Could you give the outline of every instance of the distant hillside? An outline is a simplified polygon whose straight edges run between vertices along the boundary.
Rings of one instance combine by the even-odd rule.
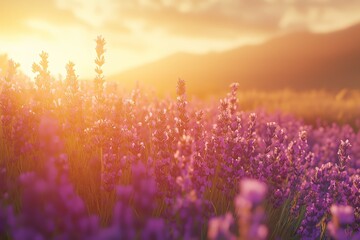
[[[247,46],[220,53],[212,53],[201,55],[182,53],[176,54],[154,62],[126,71],[108,78],[115,81],[124,86],[134,86],[136,81],[145,86],[150,86],[159,91],[167,91],[174,92],[177,79],[182,78],[187,81],[189,93],[201,95],[215,93],[226,90],[230,82],[239,82],[242,89],[251,89],[272,90],[286,88],[301,90],[319,88],[323,89],[336,90],[343,88],[360,88],[360,24],[344,30],[325,34],[316,34],[304,32],[291,34],[273,39],[263,44],[254,46]]]

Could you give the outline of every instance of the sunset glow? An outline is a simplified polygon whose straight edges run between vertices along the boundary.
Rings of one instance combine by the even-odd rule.
[[[179,52],[202,53],[227,50],[245,44],[256,44],[277,35],[295,31],[306,30],[321,32],[330,31],[350,26],[360,20],[360,1],[313,0],[309,1],[289,0],[190,0],[183,1],[165,0],[105,0],[101,1],[91,0],[38,0],[30,1],[20,0],[8,1],[1,1],[0,18],[0,54],[6,54],[21,64],[22,71],[32,76],[31,65],[41,51],[49,52],[50,70],[53,75],[65,74],[65,64],[70,60],[74,62],[80,78],[93,78],[92,64],[94,40],[97,35],[102,34],[107,40],[107,64],[103,67],[108,75],[115,74],[127,69]]]
[[[0,240],[109,240],[113,239],[156,240],[254,240],[309,239],[360,240],[360,0],[10,0],[1,0],[0,9]]]

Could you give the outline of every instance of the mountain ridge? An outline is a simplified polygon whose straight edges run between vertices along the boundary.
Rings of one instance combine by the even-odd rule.
[[[276,90],[286,88],[298,90],[318,89],[337,90],[344,88],[360,88],[360,23],[345,29],[327,33],[296,32],[277,37],[258,45],[251,45],[243,46],[222,52],[213,52],[205,54],[197,54],[182,52],[173,54],[161,59],[123,72],[108,78],[124,86],[134,85],[135,81],[139,81],[140,85],[151,87],[160,92],[167,91],[174,92],[177,79],[182,78],[186,80],[190,94],[205,95],[227,90],[228,85],[232,82],[239,82],[242,89]]]

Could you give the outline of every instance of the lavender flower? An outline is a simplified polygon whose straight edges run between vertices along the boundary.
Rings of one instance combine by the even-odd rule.
[[[263,183],[255,180],[249,179],[245,179],[240,182],[240,194],[235,198],[235,202],[236,214],[238,218],[239,229],[240,233],[240,239],[258,239],[256,240],[266,239],[268,232],[267,228],[264,224],[264,210],[261,205],[265,198],[267,193],[267,186]]]
[[[234,240],[237,238],[230,231],[231,226],[234,222],[233,216],[229,213],[228,213],[224,216],[216,217],[212,218],[209,220],[208,233],[208,239],[213,240],[227,239],[228,240]]]
[[[332,221],[329,222],[327,226],[328,231],[331,237],[332,237],[337,240],[341,240],[350,239],[351,231],[350,233],[346,227],[354,222],[354,215],[353,208],[350,206],[332,205],[330,209],[332,216]]]
[[[93,82],[78,81],[73,62],[66,64],[66,78],[55,79],[49,72],[48,53],[42,52],[39,63],[34,63],[35,82],[16,72],[18,65],[11,61],[0,79],[0,239],[85,239],[96,240],[123,239],[204,239],[206,235],[210,239],[290,239],[294,238],[309,239],[327,238],[360,240],[360,132],[348,124],[306,123],[296,117],[279,112],[271,113],[264,110],[244,111],[248,104],[237,97],[240,84],[231,84],[229,92],[216,108],[212,102],[187,98],[186,84],[184,80],[177,80],[177,98],[158,97],[138,84],[131,92],[122,91],[118,84],[104,84],[105,41],[100,35],[96,40],[95,78]]]

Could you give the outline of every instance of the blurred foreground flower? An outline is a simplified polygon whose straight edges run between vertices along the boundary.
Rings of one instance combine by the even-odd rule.
[[[228,212],[225,216],[215,217],[211,219],[210,218],[208,229],[208,239],[213,240],[227,239],[228,240],[234,240],[237,238],[230,232],[230,228],[233,223],[234,223],[234,219],[232,215]]]
[[[261,204],[263,203],[267,194],[267,185],[257,180],[249,179],[243,179],[240,183],[240,194],[235,199],[235,209],[238,222],[238,229],[240,234],[239,239],[242,240],[265,240],[268,234],[268,229],[264,223],[265,217],[264,209]],[[233,222],[232,214],[228,213],[224,216],[217,217],[211,219],[209,222],[208,239],[224,239],[229,240],[236,239],[235,235],[231,233],[230,228]]]
[[[333,205],[332,205],[330,209],[332,215],[332,219],[327,225],[327,229],[330,235],[333,239],[338,240],[359,239],[360,235],[360,233],[354,234],[352,237],[352,230],[348,226],[354,222],[354,210],[351,206]]]
[[[240,233],[240,239],[244,240],[246,239],[259,240],[266,239],[268,232],[267,227],[263,224],[265,217],[264,209],[261,205],[265,198],[267,193],[267,186],[263,183],[256,180],[249,179],[245,179],[240,182],[240,194],[235,198],[235,202],[236,214],[238,218],[239,229]]]

